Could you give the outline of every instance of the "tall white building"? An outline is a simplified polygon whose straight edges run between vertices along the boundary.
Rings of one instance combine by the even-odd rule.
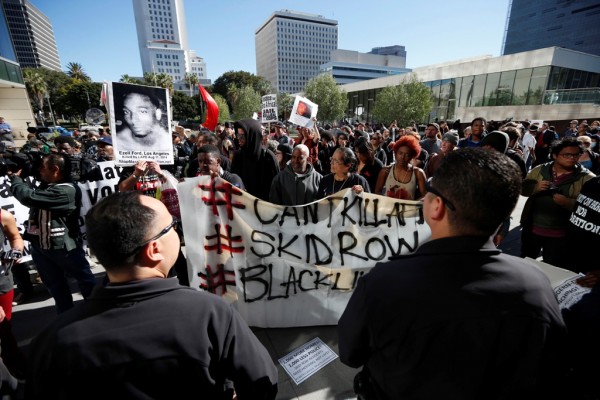
[[[255,32],[255,43],[257,75],[264,77],[280,92],[295,93],[302,91],[305,85],[310,79],[319,74],[319,66],[330,61],[331,52],[337,49],[338,43],[338,22],[318,15],[310,14],[287,10],[275,11]]]
[[[185,22],[185,14],[182,0],[133,0],[134,11],[142,69],[144,73],[165,73],[171,76],[177,89],[181,84],[185,85],[185,73],[194,73],[202,83],[206,83],[206,65],[201,57],[196,56],[195,52],[189,50]]]

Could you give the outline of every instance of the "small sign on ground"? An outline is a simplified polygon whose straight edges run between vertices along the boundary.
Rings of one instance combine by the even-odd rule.
[[[294,381],[298,385],[339,356],[319,338],[316,338],[295,349],[285,356],[278,360],[287,373]]]

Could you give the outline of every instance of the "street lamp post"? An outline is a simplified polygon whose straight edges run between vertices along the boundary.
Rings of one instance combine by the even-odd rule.
[[[367,122],[370,123],[371,123],[370,116],[370,109],[371,111],[370,104],[374,101],[372,100],[374,99],[371,98],[367,99]]]

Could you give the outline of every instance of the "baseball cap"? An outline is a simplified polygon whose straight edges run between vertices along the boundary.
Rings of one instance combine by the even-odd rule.
[[[101,136],[96,142],[96,144],[102,144],[100,143],[106,144],[111,146],[113,145],[112,141],[112,137],[108,136]]]

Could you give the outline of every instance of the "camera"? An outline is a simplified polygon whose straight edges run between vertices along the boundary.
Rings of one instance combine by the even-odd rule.
[[[557,186],[553,184],[551,184],[548,189],[548,191],[552,194],[556,194],[560,193],[560,188]]]

